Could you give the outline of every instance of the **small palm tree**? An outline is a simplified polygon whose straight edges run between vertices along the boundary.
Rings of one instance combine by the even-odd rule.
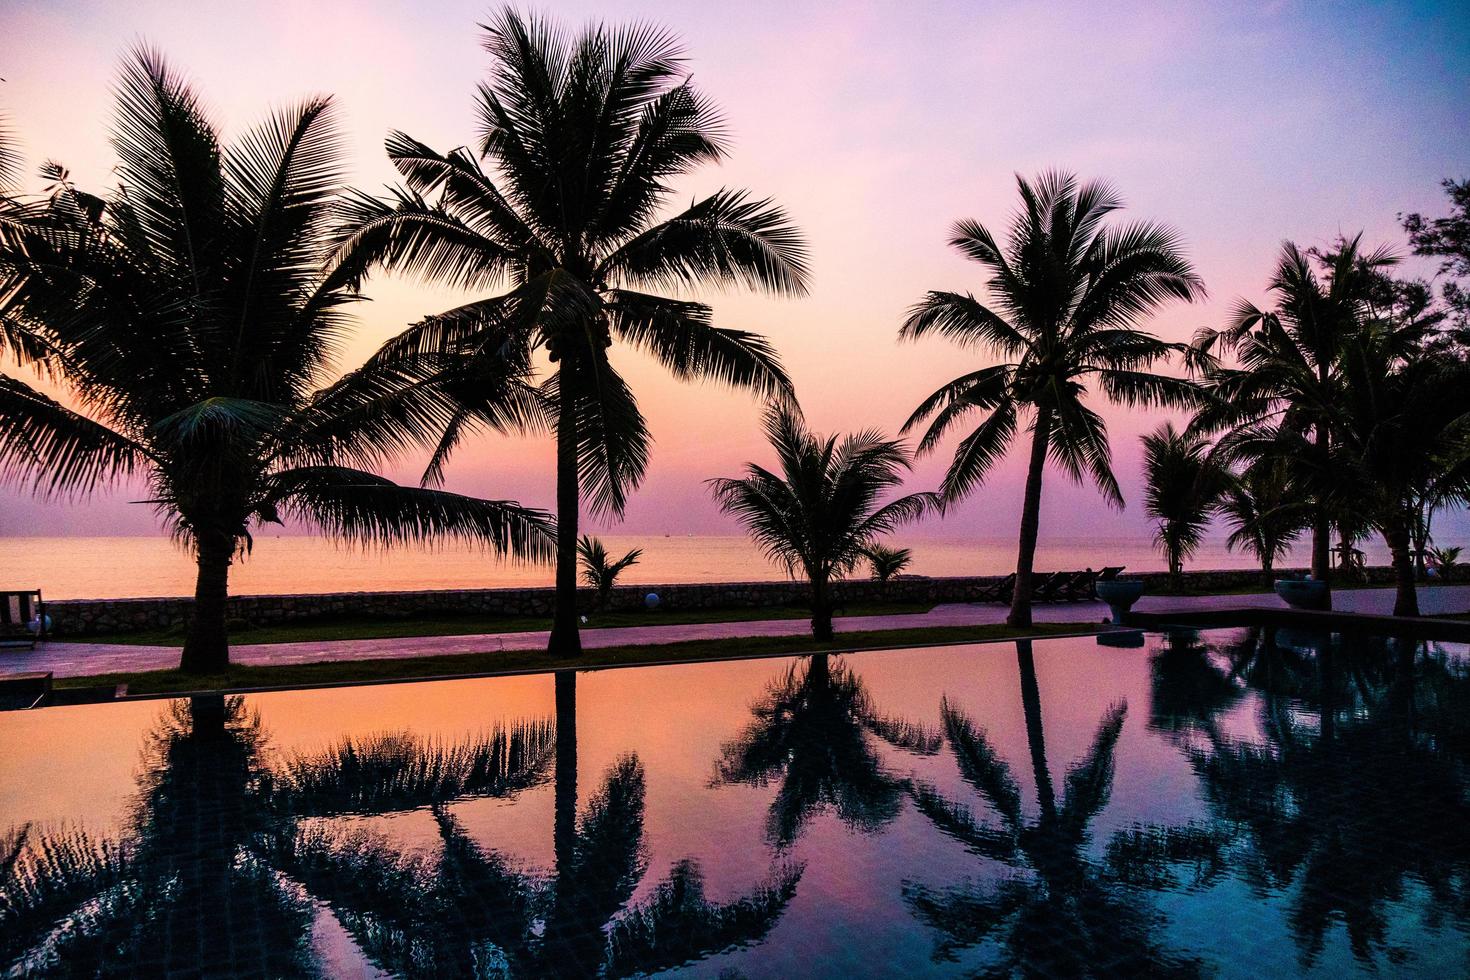
[[[900,485],[911,463],[903,446],[872,430],[845,437],[822,437],[810,432],[796,407],[778,404],[767,411],[764,427],[779,460],[779,475],[753,463],[747,464],[745,478],[708,480],[720,509],[739,518],[767,555],[794,576],[799,570],[810,582],[813,636],[820,641],[833,638],[831,581],[852,571],[875,539],[939,506],[935,493],[913,493],[880,506],[879,497]]]
[[[226,611],[229,566],[250,544],[250,525],[296,517],[346,541],[388,545],[452,535],[486,544],[503,553],[548,557],[552,524],[545,514],[507,503],[397,485],[362,468],[434,436],[453,405],[434,383],[439,368],[427,358],[368,368],[327,385],[349,324],[345,309],[358,296],[345,275],[319,271],[338,197],[340,144],[328,98],[312,99],[278,115],[226,148],[191,88],[151,50],[139,48],[127,61],[118,90],[119,188],[105,200],[62,185],[48,202],[29,208],[36,218],[0,234],[0,350],[65,391],[67,405],[10,376],[0,375],[0,477],[24,480],[48,495],[77,496],[139,476],[148,479],[152,503],[198,559],[195,603],[180,665],[190,672],[220,672],[228,666]],[[481,360],[481,375],[518,379],[525,365],[513,356]]]
[[[1440,577],[1446,580],[1457,577],[1462,567],[1460,560],[1463,548],[1459,546],[1451,546],[1447,547],[1432,547],[1428,550]]]
[[[872,577],[885,587],[887,583],[910,565],[912,560],[912,550],[907,548],[893,548],[880,544],[875,544],[864,550],[863,556],[869,563],[872,573]]]
[[[633,392],[608,357],[614,343],[645,352],[682,380],[715,380],[767,396],[789,394],[790,383],[772,347],[759,335],[717,326],[707,304],[660,294],[727,285],[800,296],[806,289],[805,245],[781,207],[738,190],[720,190],[666,217],[674,179],[725,156],[728,143],[717,109],[691,83],[682,51],[669,35],[647,24],[615,29],[594,23],[572,36],[552,24],[505,9],[486,28],[485,44],[495,62],[491,78],[477,90],[481,128],[477,155],[463,148],[441,153],[400,132],[388,137],[387,153],[406,181],[386,202],[362,195],[351,204],[354,228],[339,240],[335,261],[358,278],[379,267],[474,291],[505,290],[425,321],[397,339],[386,354],[427,351],[470,363],[510,348],[529,355],[544,348],[555,372],[540,386],[556,438],[558,530],[555,610],[549,648],[566,657],[580,652],[576,609],[578,513],[584,499],[595,513],[621,516],[628,493],[642,482],[651,440]],[[473,398],[445,424],[441,447],[445,455],[478,417]]]
[[[1106,423],[1085,404],[1094,388],[1108,399],[1128,405],[1190,406],[1198,402],[1199,389],[1187,380],[1152,373],[1150,367],[1187,347],[1162,341],[1134,325],[1168,299],[1192,301],[1205,295],[1202,282],[1184,256],[1180,240],[1172,230],[1147,222],[1107,228],[1103,221],[1122,204],[1115,192],[1103,182],[1078,183],[1071,174],[1045,173],[1036,183],[1017,177],[1022,204],[1013,221],[1007,246],[1000,245],[989,229],[972,219],[956,223],[950,245],[989,270],[990,306],[965,293],[932,291],[912,309],[899,337],[913,340],[936,331],[962,344],[995,352],[1005,360],[958,377],[926,398],[903,426],[905,433],[933,417],[917,448],[920,454],[931,451],[954,426],[975,411],[983,415],[978,427],[959,444],[940,489],[946,502],[959,499],[980,486],[1026,424],[1032,435],[1018,547],[1017,575],[1008,622],[1019,627],[1031,623],[1031,580],[1038,529],[1044,464],[1049,457],[1077,481],[1088,475],[1108,502],[1120,508],[1124,502],[1112,469]]]
[[[578,553],[582,566],[583,582],[595,591],[595,609],[604,608],[619,575],[627,568],[639,562],[643,549],[633,549],[614,562],[601,540],[584,534],[578,541]]]
[[[1242,549],[1255,556],[1261,565],[1264,584],[1271,585],[1276,561],[1285,556],[1304,528],[1309,517],[1309,505],[1293,487],[1288,469],[1278,461],[1267,461],[1250,467],[1230,482],[1218,504],[1219,512],[1233,529],[1226,541],[1228,550]]]
[[[1197,435],[1177,430],[1172,423],[1167,422],[1143,437],[1145,481],[1145,512],[1156,521],[1155,541],[1164,549],[1172,589],[1181,587],[1183,563],[1197,551],[1210,519],[1229,481],[1228,473],[1210,456],[1208,444]]]

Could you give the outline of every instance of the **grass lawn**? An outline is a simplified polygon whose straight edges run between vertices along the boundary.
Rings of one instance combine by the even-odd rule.
[[[128,695],[340,684],[573,668],[586,669],[656,663],[769,657],[816,652],[853,652],[858,650],[949,643],[978,642],[1101,631],[1096,623],[1047,623],[1021,629],[1000,625],[922,628],[845,633],[830,643],[818,643],[809,637],[761,637],[692,641],[652,646],[644,645],[588,650],[577,660],[553,657],[542,651],[510,651],[395,659],[328,661],[306,664],[270,666],[234,666],[225,674],[205,676],[189,675],[173,670],[57,678],[56,688],[127,684]]]
[[[323,618],[297,623],[231,629],[230,638],[233,644],[261,644],[326,640],[395,638],[550,630],[551,617],[505,616],[434,616],[391,619],[358,616]],[[797,607],[761,607],[721,609],[611,612],[588,615],[587,628],[663,625],[811,618],[809,610]],[[182,626],[168,629],[63,638],[68,642],[174,646],[182,647],[185,633]],[[924,613],[934,607],[930,602],[852,604],[843,611],[844,616]]]

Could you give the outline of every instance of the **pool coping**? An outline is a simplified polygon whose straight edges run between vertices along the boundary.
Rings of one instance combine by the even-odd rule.
[[[1143,628],[1166,628],[1170,626],[1215,627],[1248,626],[1266,626],[1335,631],[1349,628],[1366,632],[1422,639],[1470,642],[1470,622],[1433,616],[1405,617],[1378,614],[1307,610],[1284,608],[1239,606],[1208,610],[1131,613],[1125,619],[1125,624]]]
[[[801,657],[822,654],[841,656],[845,655],[1017,642],[1088,637],[1112,633],[1141,633],[1137,626],[1101,623],[1094,629],[1062,633],[1047,633],[1030,636],[889,644],[845,650],[816,650],[742,654],[643,661],[556,668],[525,668],[465,673],[264,686],[124,694],[88,704],[112,704],[218,695],[228,696],[376,686],[411,683],[423,683],[563,673],[587,673],[599,671]],[[43,707],[74,707],[79,705],[49,705]]]

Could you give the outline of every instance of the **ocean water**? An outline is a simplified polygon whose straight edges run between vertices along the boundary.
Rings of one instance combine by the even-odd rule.
[[[234,594],[290,594],[345,591],[387,591],[551,585],[551,566],[504,561],[478,549],[462,546],[368,550],[348,548],[314,536],[256,536],[253,551],[231,570],[231,589]],[[41,588],[48,598],[118,598],[192,595],[195,568],[187,551],[163,536],[146,537],[0,537],[0,589]],[[784,578],[785,571],[769,562],[746,538],[735,536],[680,536],[609,534],[602,537],[614,553],[642,547],[642,560],[625,572],[622,580],[631,584],[756,581]],[[1015,540],[918,537],[895,540],[915,553],[910,573],[932,576],[1003,574],[1014,567]],[[1164,563],[1148,539],[1067,538],[1039,543],[1037,569],[1048,570],[1125,565],[1131,571],[1162,570]],[[1209,543],[1190,565],[1201,569],[1254,568],[1251,557],[1227,551],[1221,543]],[[1370,546],[1369,561],[1383,560]],[[1305,563],[1305,552],[1293,558]]]

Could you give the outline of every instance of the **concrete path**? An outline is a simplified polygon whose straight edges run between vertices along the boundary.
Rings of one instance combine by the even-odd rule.
[[[544,649],[548,638],[546,631],[237,645],[231,649],[232,660],[239,664],[280,665],[335,660],[388,659],[484,652]],[[0,650],[0,674],[30,671],[52,671],[56,677],[162,669],[178,666],[179,647],[50,642],[31,650]],[[808,634],[809,624],[804,618],[714,623],[584,629],[582,646],[589,649],[636,645],[652,646],[686,641],[769,636],[798,636]],[[1003,622],[1008,608],[998,604],[943,604],[926,613],[839,617],[834,624],[839,633],[932,627],[989,625]],[[1141,612],[1197,611],[1240,607],[1281,607],[1280,600],[1272,594],[1185,597],[1145,596],[1134,609]],[[1442,586],[1420,589],[1421,609],[1427,615],[1470,612],[1470,586]],[[1344,590],[1334,594],[1334,607],[1337,611],[1389,614],[1395,597],[1391,589]],[[1099,602],[1036,605],[1034,615],[1038,622],[1098,622],[1107,615],[1106,606]]]

